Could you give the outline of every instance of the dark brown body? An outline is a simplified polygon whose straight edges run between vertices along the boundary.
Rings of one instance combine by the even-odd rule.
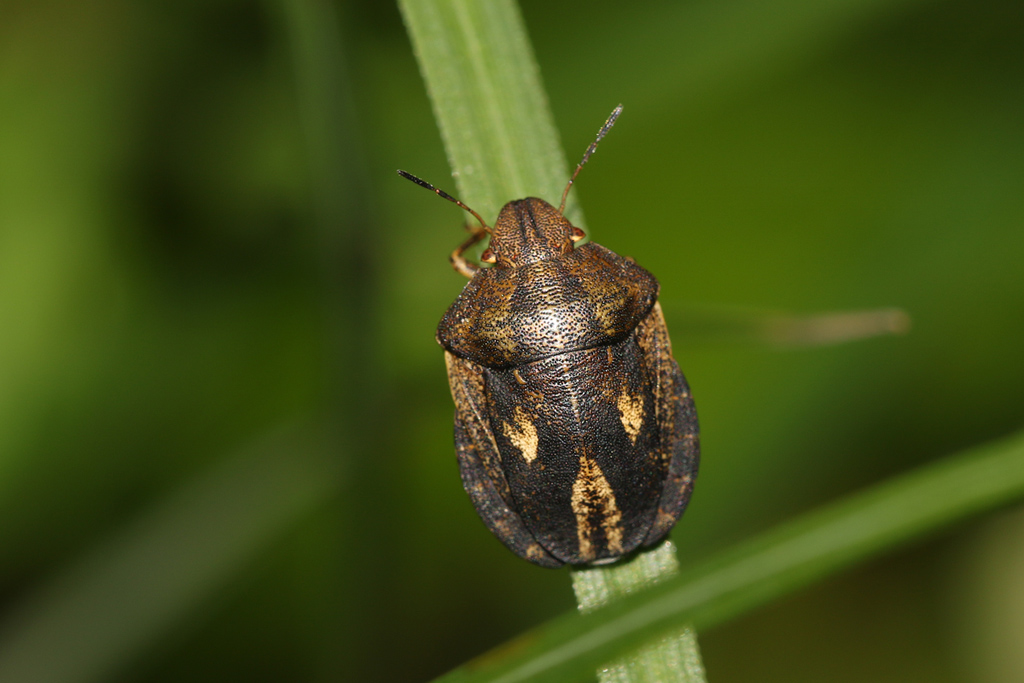
[[[688,501],[699,462],[697,415],[685,380],[673,358],[668,335],[657,299],[659,286],[652,274],[594,242],[574,250],[575,228],[544,200],[530,198],[506,204],[495,226],[490,247],[496,267],[477,271],[440,323],[437,338],[446,351],[449,379],[456,406],[455,441],[463,482],[485,524],[513,551],[536,564],[552,567],[609,560],[660,541],[680,517]]]

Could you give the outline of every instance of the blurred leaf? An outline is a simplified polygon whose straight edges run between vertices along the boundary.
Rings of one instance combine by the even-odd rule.
[[[910,316],[899,308],[889,308],[804,315],[747,311],[717,307],[676,307],[667,308],[666,314],[673,322],[673,337],[684,344],[703,343],[713,344],[734,343],[760,344],[782,348],[796,348],[833,345],[883,335],[906,334],[910,328]]]
[[[258,550],[335,491],[340,476],[328,455],[324,435],[309,427],[297,427],[266,437],[237,455],[216,464],[169,495],[107,542],[96,547],[33,594],[0,626],[0,680],[42,683],[72,683],[108,680],[112,674],[211,595],[244,566]]]
[[[692,622],[698,630],[708,628],[866,558],[980,512],[995,508],[1024,496],[1024,432],[1010,438],[965,452],[892,480],[800,518],[641,593],[627,597],[591,615],[565,615],[523,635],[437,680],[448,682],[585,681],[595,667],[663,633]]]
[[[312,185],[314,208],[321,236],[328,244],[343,240],[344,233],[357,230],[358,222],[353,219],[353,211],[362,217],[361,197],[365,192],[365,163],[359,141],[359,123],[351,98],[351,86],[337,8],[326,0],[285,0],[271,3],[272,10],[280,13],[280,20],[287,32],[289,52],[292,62],[297,101],[305,136],[305,153]]]

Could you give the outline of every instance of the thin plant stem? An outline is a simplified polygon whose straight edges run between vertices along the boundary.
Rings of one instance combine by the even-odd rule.
[[[557,203],[570,176],[526,30],[516,4],[511,0],[400,0],[399,4],[434,108],[461,200],[491,221],[505,202],[533,195]],[[691,630],[685,630],[646,649],[620,671],[629,678],[611,678],[612,672],[601,673],[602,681],[656,681],[703,682],[697,643]],[[614,600],[628,584],[630,591],[639,590],[675,569],[674,549],[666,544],[652,553],[644,554],[622,565],[577,571],[573,578],[582,609],[589,609],[591,594],[588,587],[606,586],[605,600]],[[692,669],[701,671],[700,678],[668,677],[670,664],[677,659],[697,663]],[[572,192],[567,197],[565,215],[576,225],[582,227],[583,216]]]

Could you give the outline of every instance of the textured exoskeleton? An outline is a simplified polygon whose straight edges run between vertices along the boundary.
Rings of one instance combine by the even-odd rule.
[[[699,462],[698,422],[688,385],[672,355],[668,334],[657,299],[660,288],[655,278],[638,264],[592,242],[576,249],[573,243],[583,235],[556,208],[539,198],[509,202],[501,211],[483,259],[495,265],[483,270],[460,257],[473,238],[452,256],[458,270],[473,277],[440,322],[436,338],[444,348],[455,412],[455,442],[463,483],[484,523],[515,553],[536,564],[549,567],[605,562],[662,540],[687,506]]]

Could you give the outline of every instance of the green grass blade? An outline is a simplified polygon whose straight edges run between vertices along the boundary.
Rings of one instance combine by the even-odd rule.
[[[557,203],[569,176],[566,163],[521,16],[512,0],[477,2],[470,0],[400,0],[400,6],[431,98],[461,199],[492,223],[500,207],[508,201],[532,195]],[[603,681],[637,682],[651,680],[703,683],[696,637],[688,630],[664,643],[653,644],[601,676]],[[633,575],[647,565],[642,561],[630,563],[630,567],[603,568],[577,574],[577,587],[602,584],[609,576]],[[571,195],[565,213],[575,225],[582,226],[582,213]],[[629,582],[633,590],[648,582],[644,576]],[[677,678],[681,671],[701,672],[699,677]],[[668,546],[649,555],[654,558],[674,551]],[[605,112],[595,112],[595,129]],[[614,599],[618,591],[612,590],[601,599]],[[650,568],[660,577],[666,568]],[[669,558],[675,570],[674,554]]]
[[[632,596],[628,596],[593,614],[561,616],[437,680],[447,683],[498,683],[587,680],[594,668],[655,637],[690,623],[702,630],[890,548],[942,528],[951,523],[1024,497],[1024,432],[1010,438],[972,449],[886,482],[799,519],[740,546],[718,558]]]
[[[580,612],[586,614],[612,603],[622,597],[648,588],[678,573],[679,568],[675,547],[669,540],[654,548],[622,562],[608,566],[577,568],[572,570],[573,586]],[[598,683],[705,683],[706,678],[695,633],[691,627],[686,626],[665,637],[649,643],[624,657],[601,668],[598,672]]]
[[[518,7],[510,0],[400,0],[400,5],[433,106],[458,188],[459,198],[491,222],[506,202],[531,195],[556,203],[568,179],[569,171]],[[581,225],[578,207],[571,197],[565,214],[577,225]],[[595,132],[608,112],[594,112]]]

